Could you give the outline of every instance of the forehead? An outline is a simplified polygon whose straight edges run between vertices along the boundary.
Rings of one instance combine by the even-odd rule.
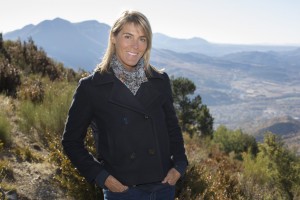
[[[145,32],[141,25],[136,24],[132,22],[130,23],[128,23],[124,24],[124,25],[121,30],[122,33],[128,33],[137,34],[143,36],[145,36]]]

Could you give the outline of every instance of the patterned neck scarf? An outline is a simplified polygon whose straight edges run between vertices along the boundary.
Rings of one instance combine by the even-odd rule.
[[[142,58],[139,60],[136,66],[133,71],[127,71],[117,58],[115,54],[110,62],[110,66],[113,70],[116,77],[129,88],[130,91],[135,95],[143,82],[147,82],[148,80],[145,73],[144,66],[144,59]]]

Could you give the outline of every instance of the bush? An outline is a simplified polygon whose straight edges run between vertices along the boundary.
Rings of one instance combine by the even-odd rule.
[[[8,61],[1,59],[0,60],[0,93],[4,92],[6,94],[11,96],[15,96],[16,94],[17,88],[21,83],[21,74],[19,70],[14,66],[13,65],[8,63]]]
[[[3,146],[7,146],[11,144],[11,127],[10,123],[6,117],[5,118],[4,113],[1,112],[0,115],[0,144],[1,142]]]
[[[18,92],[18,97],[22,100],[29,100],[34,103],[40,103],[43,101],[45,93],[45,90],[42,82],[38,79],[28,79],[24,81]]]
[[[19,115],[21,120],[19,126],[21,130],[37,140],[41,140],[45,146],[48,146],[48,142],[54,137],[59,135],[63,132],[64,128],[64,124],[66,119],[69,106],[71,102],[75,84],[71,84],[66,82],[48,82],[44,80],[45,90],[45,94],[43,102],[39,104],[35,104],[30,101],[21,101],[19,109]]]
[[[256,157],[254,157],[246,153],[245,152],[243,156],[244,160],[244,182],[251,182],[254,186],[259,185],[261,193],[263,197],[272,195],[277,197],[277,199],[293,199],[297,196],[299,196],[300,180],[300,161],[299,157],[285,147],[281,139],[275,135],[267,132],[264,139],[264,143],[259,144],[259,152]],[[247,187],[247,191],[254,190],[250,187]]]
[[[14,180],[13,171],[13,169],[9,166],[9,162],[5,160],[1,160],[0,163],[0,184],[4,178],[8,179],[9,180]]]
[[[17,160],[20,162],[24,162],[24,161],[32,163],[30,162],[37,162],[35,163],[42,162],[44,159],[42,157],[35,153],[27,147],[23,148],[19,147],[17,147],[13,150]]]
[[[68,195],[73,197],[78,200],[93,199],[102,199],[103,195],[101,189],[92,184],[90,184],[82,177],[63,152],[62,147],[60,141],[62,140],[59,138],[54,139],[56,140],[52,140],[50,147],[51,151],[50,160],[58,166],[58,169],[54,177],[55,182],[62,188],[66,190]],[[85,142],[86,146],[90,152],[95,155],[96,151],[92,134],[90,129]]]
[[[241,152],[247,152],[249,148],[251,152],[254,156],[257,152],[257,145],[256,141],[254,137],[247,134],[245,134],[240,130],[235,130],[235,131],[227,129],[225,126],[219,126],[217,130],[214,133],[213,138],[213,142],[220,144],[220,148],[226,153],[234,152],[236,154],[236,158],[241,159],[242,157]]]

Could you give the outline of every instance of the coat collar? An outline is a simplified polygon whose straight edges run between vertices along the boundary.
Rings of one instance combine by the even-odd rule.
[[[102,85],[106,84],[113,83],[111,93],[109,99],[110,102],[129,109],[145,114],[147,108],[151,106],[151,104],[155,102],[156,99],[160,97],[160,92],[153,86],[152,82],[155,80],[164,79],[163,75],[152,69],[152,76],[148,76],[148,81],[142,84],[137,93],[135,97],[126,86],[119,80],[115,77],[111,69],[109,72],[101,74],[100,72],[95,72],[92,76],[92,83],[95,85]]]
[[[109,83],[114,82],[114,77],[115,77],[112,69],[109,69],[109,71],[105,73],[95,72],[92,75],[92,83],[96,85],[101,84],[105,84]],[[147,75],[148,80],[150,81],[154,79],[162,79],[164,78],[162,74],[158,72],[151,68],[151,76],[149,75]]]

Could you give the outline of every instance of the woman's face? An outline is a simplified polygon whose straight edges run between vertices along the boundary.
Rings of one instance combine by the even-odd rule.
[[[122,29],[117,35],[112,37],[112,43],[115,45],[116,55],[118,59],[124,66],[127,70],[132,71],[140,59],[144,54],[147,47],[147,39],[143,30],[140,26],[134,25],[133,23],[129,23],[124,25]]]

